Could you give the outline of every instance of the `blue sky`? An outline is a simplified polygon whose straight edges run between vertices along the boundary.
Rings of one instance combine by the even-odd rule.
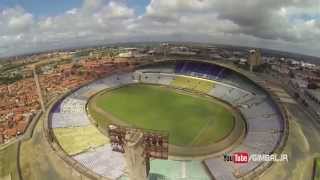
[[[42,17],[53,16],[61,14],[67,11],[68,10],[81,7],[83,0],[0,0],[0,9],[10,8],[18,6],[21,7],[32,14],[37,17]],[[134,8],[137,14],[143,14],[145,10],[145,7],[149,4],[150,0],[124,0],[124,3],[128,4],[129,7]]]
[[[0,6],[1,8],[5,8],[19,6],[26,10],[26,11],[31,13],[36,16],[50,16],[60,14],[70,9],[80,7],[82,3],[82,0],[1,0],[0,2]]]
[[[150,2],[150,0],[127,0],[128,6],[129,6],[135,9],[138,14],[143,14],[145,12],[145,8]]]

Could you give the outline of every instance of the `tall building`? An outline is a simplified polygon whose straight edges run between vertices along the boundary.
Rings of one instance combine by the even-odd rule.
[[[253,50],[249,50],[249,55],[248,60],[247,62],[250,67],[250,71],[253,71],[253,68],[262,64],[261,58],[261,54],[260,49],[251,49]]]

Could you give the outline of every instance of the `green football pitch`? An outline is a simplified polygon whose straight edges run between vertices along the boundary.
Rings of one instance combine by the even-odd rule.
[[[130,126],[148,129],[159,130],[163,130],[169,132],[169,143],[181,146],[199,146],[217,142],[227,136],[232,130],[234,126],[234,119],[233,115],[226,106],[212,98],[204,97],[198,95],[185,93],[171,88],[159,86],[138,84],[136,85],[125,86],[117,89],[107,91],[99,94],[92,99],[89,103],[89,111],[91,115],[98,123],[98,125],[108,122],[112,119]]]

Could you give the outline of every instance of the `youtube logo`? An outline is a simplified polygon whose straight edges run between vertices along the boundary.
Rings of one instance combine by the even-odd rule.
[[[248,163],[249,161],[249,153],[245,152],[236,152],[231,155],[229,155],[225,153],[224,156],[224,161],[236,163]]]
[[[236,163],[248,163],[249,159],[249,154],[246,152],[237,152],[233,154],[233,162]]]

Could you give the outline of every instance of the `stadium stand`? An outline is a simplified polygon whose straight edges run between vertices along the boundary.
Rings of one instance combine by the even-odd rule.
[[[214,179],[225,180],[236,180],[236,177],[233,176],[234,169],[229,164],[229,163],[224,161],[222,156],[217,157],[219,158],[209,159],[204,161],[210,172],[213,175]]]
[[[135,83],[132,72],[127,74],[119,74],[110,76],[92,83],[77,90],[64,99],[52,109],[50,116],[51,122],[51,127],[57,140],[62,148],[67,154],[72,155],[74,159],[81,163],[85,167],[90,169],[94,172],[103,176],[115,179],[121,176],[124,171],[124,161],[121,154],[112,152],[110,147],[108,138],[100,133],[91,123],[85,111],[85,105],[89,97],[98,92],[104,89],[119,86],[125,84]]]
[[[60,145],[67,154],[72,155],[80,153],[88,150],[92,148],[98,147],[105,144],[109,142],[108,138],[100,133],[93,125],[89,125],[89,126],[61,128],[54,128],[53,130],[54,134]]]
[[[218,83],[216,83],[214,88],[210,90],[208,94],[218,98],[220,98],[236,106],[237,106],[248,100],[253,98],[252,92],[251,94],[250,92],[237,88],[239,87],[234,87],[230,85]]]
[[[151,65],[141,68],[135,71],[142,73],[166,73],[173,74],[174,72],[175,66],[176,65],[172,63],[168,63],[166,64],[161,64],[160,66],[158,65]]]
[[[146,83],[153,84],[157,84],[159,80],[160,76],[160,74],[158,73],[142,73],[141,76],[141,82]]]
[[[187,77],[181,76],[177,76],[171,83],[171,85],[178,88],[189,89],[195,90],[198,91],[205,93],[209,92],[212,88],[214,84],[213,82],[206,80],[198,79]]]
[[[90,124],[90,122],[87,117],[85,113],[52,113],[52,128],[60,128],[71,127],[75,127],[86,126]]]
[[[250,83],[250,81],[245,78],[240,76],[240,75],[233,73],[229,73],[228,75],[224,77],[223,82],[227,84],[231,84],[232,85],[248,91],[257,94],[264,94],[260,89],[260,88],[255,85],[256,84]]]
[[[85,112],[85,107],[86,101],[81,100],[72,98],[67,98],[61,103],[60,110],[63,113],[76,113]]]
[[[191,75],[190,76],[196,77],[213,80],[216,81],[220,81],[226,84],[230,84],[231,85],[250,92],[257,94],[264,94],[262,90],[259,87],[252,83],[247,79],[238,74],[234,73],[228,69],[225,68],[214,64],[195,62],[184,61],[176,63],[175,72],[177,74]]]
[[[110,145],[108,144],[103,146],[102,146],[80,154],[73,156],[73,158],[79,162],[87,168],[90,169],[96,173],[112,179],[116,179],[123,175],[124,169],[125,169],[125,165],[124,158],[122,154],[117,152],[113,152]]]
[[[171,75],[167,74],[160,74],[160,79],[159,77],[158,83],[164,85],[169,85],[174,79],[175,78]]]
[[[204,78],[207,79],[216,80],[223,79],[228,72],[228,70],[219,66],[213,64],[194,62],[190,62],[187,61],[183,62],[178,62],[176,65],[175,69],[175,73],[180,74],[190,75],[196,77]]]
[[[121,74],[116,77],[117,81],[119,81],[120,84],[123,85],[135,83],[133,74],[129,73],[124,73],[126,74]]]

